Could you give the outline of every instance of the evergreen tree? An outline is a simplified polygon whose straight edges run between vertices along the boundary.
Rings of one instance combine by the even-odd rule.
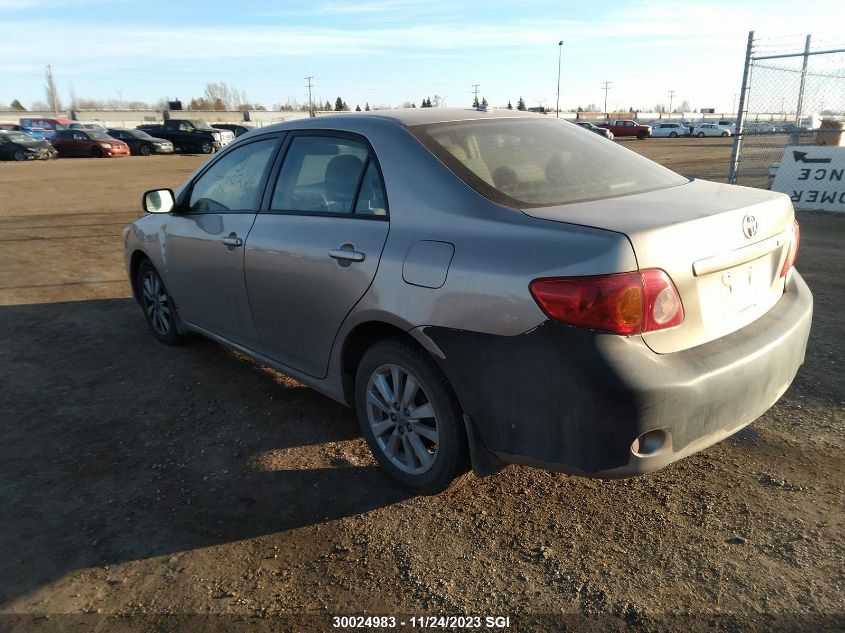
[[[513,110],[513,107],[510,100],[509,100],[507,105],[507,109],[509,110]]]
[[[371,110],[369,105],[368,102],[365,102],[365,107],[364,111],[369,111]]]
[[[520,96],[518,100],[517,106],[517,110],[521,111],[525,111],[526,110],[526,106],[524,101],[522,97]]]
[[[335,111],[343,111],[344,109],[344,105],[345,105],[341,97],[337,96],[334,108]]]
[[[477,95],[476,95],[473,100],[472,107],[477,109],[478,107],[479,109],[480,104],[477,98]]]
[[[480,108],[486,109],[488,106],[489,105],[486,99],[486,97],[483,97],[480,106],[482,107]]]
[[[331,103],[327,100],[324,105],[323,109],[326,111],[331,111],[332,109]]]
[[[356,105],[355,111],[357,112],[361,112],[361,110],[360,105]]]

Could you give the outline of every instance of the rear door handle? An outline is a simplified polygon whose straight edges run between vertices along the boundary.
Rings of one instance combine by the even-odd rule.
[[[365,260],[365,253],[357,251],[345,249],[337,249],[329,251],[329,254],[331,258],[339,260],[344,260],[352,262],[361,262]]]
[[[243,239],[239,237],[234,233],[231,233],[230,235],[221,239],[222,243],[228,246],[235,247],[239,247],[243,245]]]

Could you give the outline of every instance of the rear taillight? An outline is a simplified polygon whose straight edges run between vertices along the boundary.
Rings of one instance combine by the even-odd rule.
[[[547,278],[532,281],[529,287],[532,296],[546,315],[553,319],[575,326],[604,330],[619,334],[628,335],[674,327],[683,322],[683,309],[680,297],[673,283],[666,273],[658,268],[598,276]]]
[[[785,277],[789,271],[794,265],[797,255],[800,239],[800,229],[796,220],[794,220],[792,234],[787,255],[780,273],[781,278]]]

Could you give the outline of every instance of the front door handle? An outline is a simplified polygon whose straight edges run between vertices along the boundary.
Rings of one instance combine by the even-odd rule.
[[[340,248],[342,249],[338,249],[329,251],[330,257],[337,260],[353,262],[361,262],[365,260],[365,253],[349,249]]]
[[[222,243],[228,246],[235,247],[239,247],[243,245],[243,239],[239,237],[234,233],[231,233],[230,235],[221,239]]]

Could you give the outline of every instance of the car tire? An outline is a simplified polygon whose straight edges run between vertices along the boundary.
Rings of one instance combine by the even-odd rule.
[[[184,343],[187,337],[179,333],[177,326],[178,315],[164,283],[154,266],[148,259],[139,264],[136,280],[136,285],[139,301],[144,313],[145,318],[154,336],[163,343],[169,345],[178,345]]]
[[[669,135],[670,138],[677,138],[678,134],[675,132],[671,132]]]
[[[140,155],[144,156],[148,156],[152,153],[152,149],[150,145],[151,144],[145,143],[139,147],[139,151]]]
[[[97,147],[93,147],[90,152],[90,156],[93,158],[101,158],[103,155],[102,149]]]
[[[210,154],[215,150],[211,142],[206,141],[202,143],[199,147],[201,153],[206,154]]]
[[[637,137],[639,140],[643,140],[647,138],[648,137],[648,133],[644,132],[639,132],[641,133],[638,133]]]
[[[706,135],[702,132],[698,132],[696,136],[699,138],[702,138]]]
[[[721,135],[721,137],[727,137],[729,136],[728,132],[723,132]]]
[[[19,149],[14,152],[13,157],[14,160],[19,162],[25,160],[25,153],[20,149]]]
[[[468,446],[461,408],[447,380],[430,356],[401,339],[385,339],[366,351],[356,371],[355,394],[355,408],[362,432],[374,456],[384,471],[400,485],[417,494],[437,494],[452,485],[468,468]],[[413,418],[414,412],[422,413],[422,417]]]

